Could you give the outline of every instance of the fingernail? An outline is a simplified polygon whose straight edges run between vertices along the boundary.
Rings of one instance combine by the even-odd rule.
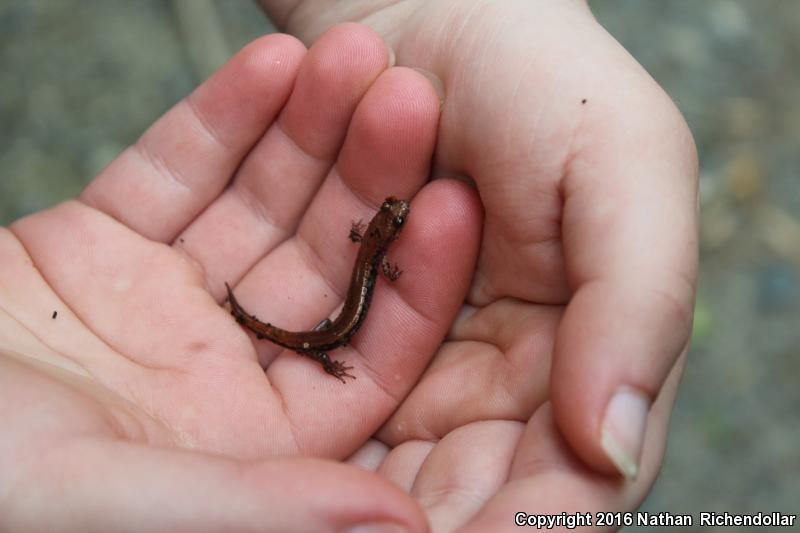
[[[409,531],[396,523],[383,522],[378,523],[367,523],[358,525],[346,530],[346,533],[406,533]]]
[[[443,104],[445,96],[445,92],[444,85],[442,81],[437,75],[432,72],[418,67],[414,67],[413,69],[422,75],[427,78],[433,87],[439,99],[441,105]]]
[[[602,426],[601,444],[606,454],[622,475],[631,480],[636,478],[638,471],[640,457],[644,441],[647,417],[650,409],[650,402],[649,397],[639,390],[628,386],[622,386],[617,391],[607,406]]]
[[[388,67],[390,68],[395,66],[396,64],[396,54],[392,46],[387,42],[386,41],[386,45],[388,53]]]

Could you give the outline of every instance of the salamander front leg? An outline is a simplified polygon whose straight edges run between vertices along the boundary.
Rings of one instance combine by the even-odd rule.
[[[366,227],[362,220],[357,221],[352,221],[351,226],[350,232],[348,237],[352,242],[356,243],[360,242],[363,238],[363,232]]]
[[[399,269],[397,265],[391,265],[387,257],[384,256],[381,263],[382,271],[385,277],[391,281],[395,281],[399,278],[403,271]]]

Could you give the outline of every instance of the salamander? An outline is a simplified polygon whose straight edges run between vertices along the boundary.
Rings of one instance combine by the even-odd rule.
[[[237,301],[229,284],[225,283],[232,314],[238,323],[256,334],[257,338],[267,340],[318,361],[327,373],[346,383],[345,377],[356,379],[349,371],[354,367],[344,365],[341,361],[331,360],[327,352],[347,344],[363,323],[370,306],[379,269],[390,281],[395,281],[402,272],[396,265],[392,268],[386,256],[389,246],[397,237],[405,224],[410,212],[409,201],[388,197],[365,229],[361,222],[354,222],[350,230],[349,239],[360,244],[342,310],[334,320],[324,319],[311,331],[289,331],[261,321],[254,315],[248,314]]]

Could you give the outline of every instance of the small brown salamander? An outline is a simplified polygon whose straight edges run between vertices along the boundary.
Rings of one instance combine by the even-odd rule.
[[[345,383],[345,377],[356,378],[347,372],[352,368],[328,357],[327,351],[346,345],[363,323],[370,305],[378,273],[380,267],[388,279],[395,281],[402,272],[396,267],[391,267],[386,256],[389,245],[397,238],[407,219],[410,209],[408,201],[388,197],[362,234],[363,226],[361,222],[353,222],[349,236],[351,241],[361,243],[352,273],[350,283],[341,312],[334,320],[324,319],[311,331],[295,332],[285,330],[259,320],[246,312],[236,300],[230,287],[226,284],[232,314],[239,323],[256,334],[257,338],[264,339],[319,361],[325,371]]]

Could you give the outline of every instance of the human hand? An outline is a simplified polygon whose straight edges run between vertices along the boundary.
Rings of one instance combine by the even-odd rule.
[[[696,276],[696,157],[690,133],[675,106],[639,65],[596,23],[584,1],[414,1],[386,3],[261,0],[275,23],[308,42],[337,20],[360,21],[376,29],[393,48],[399,65],[423,68],[441,80],[445,95],[433,172],[441,176],[464,175],[475,181],[485,212],[480,258],[465,308],[425,376],[377,437],[391,449],[378,470],[408,489],[424,506],[436,530],[511,531],[514,514],[631,510],[639,504],[652,485],[663,455],[668,421],[690,335]],[[614,478],[617,471],[636,481]]]
[[[291,456],[343,459],[364,443],[397,408],[440,343],[464,297],[477,255],[480,210],[472,189],[452,180],[424,187],[435,139],[440,100],[425,78],[408,69],[388,69],[386,45],[366,27],[346,25],[328,32],[308,53],[296,39],[283,35],[267,36],[249,45],[195,92],[173,108],[90,184],[80,198],[27,217],[0,231],[0,511],[3,530],[183,530],[336,531],[360,524],[397,524],[423,531],[426,519],[410,497],[376,475],[332,461]],[[411,216],[389,255],[405,272],[395,284],[379,280],[369,316],[352,345],[334,353],[352,366],[356,378],[343,385],[310,360],[250,337],[220,305],[228,280],[247,309],[291,329],[307,329],[336,307],[345,291],[357,247],[346,239],[351,219],[369,218],[387,194],[413,199]]]

